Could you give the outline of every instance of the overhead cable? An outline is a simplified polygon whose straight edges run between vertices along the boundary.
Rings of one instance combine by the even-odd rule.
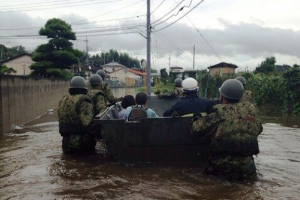
[[[179,9],[177,13],[170,16],[164,20],[154,25],[155,26],[157,26],[165,22],[171,18],[178,15],[180,11],[181,11],[186,7],[186,8],[190,7],[190,6],[192,2],[192,0],[191,0],[189,5],[187,6],[184,6]]]
[[[188,14],[203,2],[205,0],[202,0],[192,8],[185,14],[181,17],[175,21],[171,23],[164,27],[157,30],[154,30],[157,32],[165,29],[169,27],[175,23],[177,22]]]

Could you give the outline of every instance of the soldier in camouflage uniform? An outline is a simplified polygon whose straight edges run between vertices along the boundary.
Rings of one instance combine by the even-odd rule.
[[[241,100],[242,101],[247,101],[252,103],[252,92],[249,90],[245,90],[246,83],[246,79],[242,76],[237,76],[239,77],[234,78],[240,81],[243,85],[244,87],[244,91],[243,96]]]
[[[256,167],[254,161],[253,156],[259,153],[258,141],[257,138],[263,129],[261,122],[259,120],[257,111],[254,105],[253,105],[248,102],[239,102],[243,94],[243,86],[237,79],[229,79],[224,82],[219,90],[221,94],[221,98],[222,104],[216,105],[213,108],[211,113],[204,117],[196,116],[193,119],[190,126],[192,134],[210,134],[211,138],[209,165],[205,172],[209,174],[222,175],[228,179],[235,180],[255,179],[256,175]]]
[[[93,74],[90,78],[89,81],[91,88],[90,90],[89,88],[87,95],[91,98],[94,109],[94,116],[95,116],[100,113],[101,110],[106,108],[107,107],[106,103],[105,94],[101,90],[101,86],[102,80],[101,76],[97,74]]]
[[[64,153],[68,154],[72,153],[76,153],[93,152],[95,149],[96,141],[90,133],[90,127],[93,121],[94,112],[92,103],[90,98],[86,95],[87,91],[86,84],[84,78],[76,76],[71,79],[69,91],[69,95],[64,96],[59,103],[58,111],[59,123],[59,132],[63,138],[62,143],[62,148]]]
[[[178,78],[176,78],[174,82],[175,85],[174,92],[176,96],[183,96],[182,81],[182,79]]]
[[[120,99],[113,96],[113,94],[110,89],[106,82],[103,80],[105,80],[106,72],[105,74],[104,70],[97,70],[99,71],[95,72],[101,76],[103,81],[102,80],[101,87],[101,92],[102,90],[105,96],[107,102],[108,99],[109,103],[113,104],[119,101],[120,101]]]

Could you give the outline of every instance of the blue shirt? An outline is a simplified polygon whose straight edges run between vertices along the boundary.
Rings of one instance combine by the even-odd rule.
[[[147,118],[156,118],[160,117],[155,113],[155,111],[149,108],[147,109],[146,110]],[[132,110],[132,106],[131,106],[127,107],[127,108],[125,112],[125,120],[128,121],[128,117]],[[136,106],[139,107],[143,107],[140,105]]]

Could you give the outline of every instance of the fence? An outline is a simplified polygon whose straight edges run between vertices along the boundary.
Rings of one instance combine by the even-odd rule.
[[[58,107],[58,103],[62,96],[68,93],[69,81],[58,80],[44,79],[35,79],[27,77],[17,76],[0,76],[0,135],[1,135],[15,128],[15,126],[21,126],[30,121],[45,113],[50,109]]]

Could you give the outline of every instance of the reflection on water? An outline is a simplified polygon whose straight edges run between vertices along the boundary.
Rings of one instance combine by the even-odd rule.
[[[267,123],[275,123],[283,125],[283,126],[299,128],[300,126],[300,118],[296,116],[289,115],[281,111],[283,110],[279,108],[272,106],[261,106],[263,107],[259,107],[260,114],[262,122]]]
[[[0,137],[0,199],[298,199],[300,194],[300,150],[299,146],[300,140],[300,129],[282,125],[281,116],[276,118],[276,123],[265,117],[264,129],[259,138],[259,143],[261,152],[255,159],[259,173],[258,181],[250,183],[233,183],[211,176],[203,175],[202,171],[205,166],[193,163],[184,165],[178,164],[130,163],[120,163],[106,162],[102,154],[97,153],[87,156],[68,156],[62,154],[61,145],[61,137],[58,132],[58,125],[56,114],[46,115],[15,133]]]

